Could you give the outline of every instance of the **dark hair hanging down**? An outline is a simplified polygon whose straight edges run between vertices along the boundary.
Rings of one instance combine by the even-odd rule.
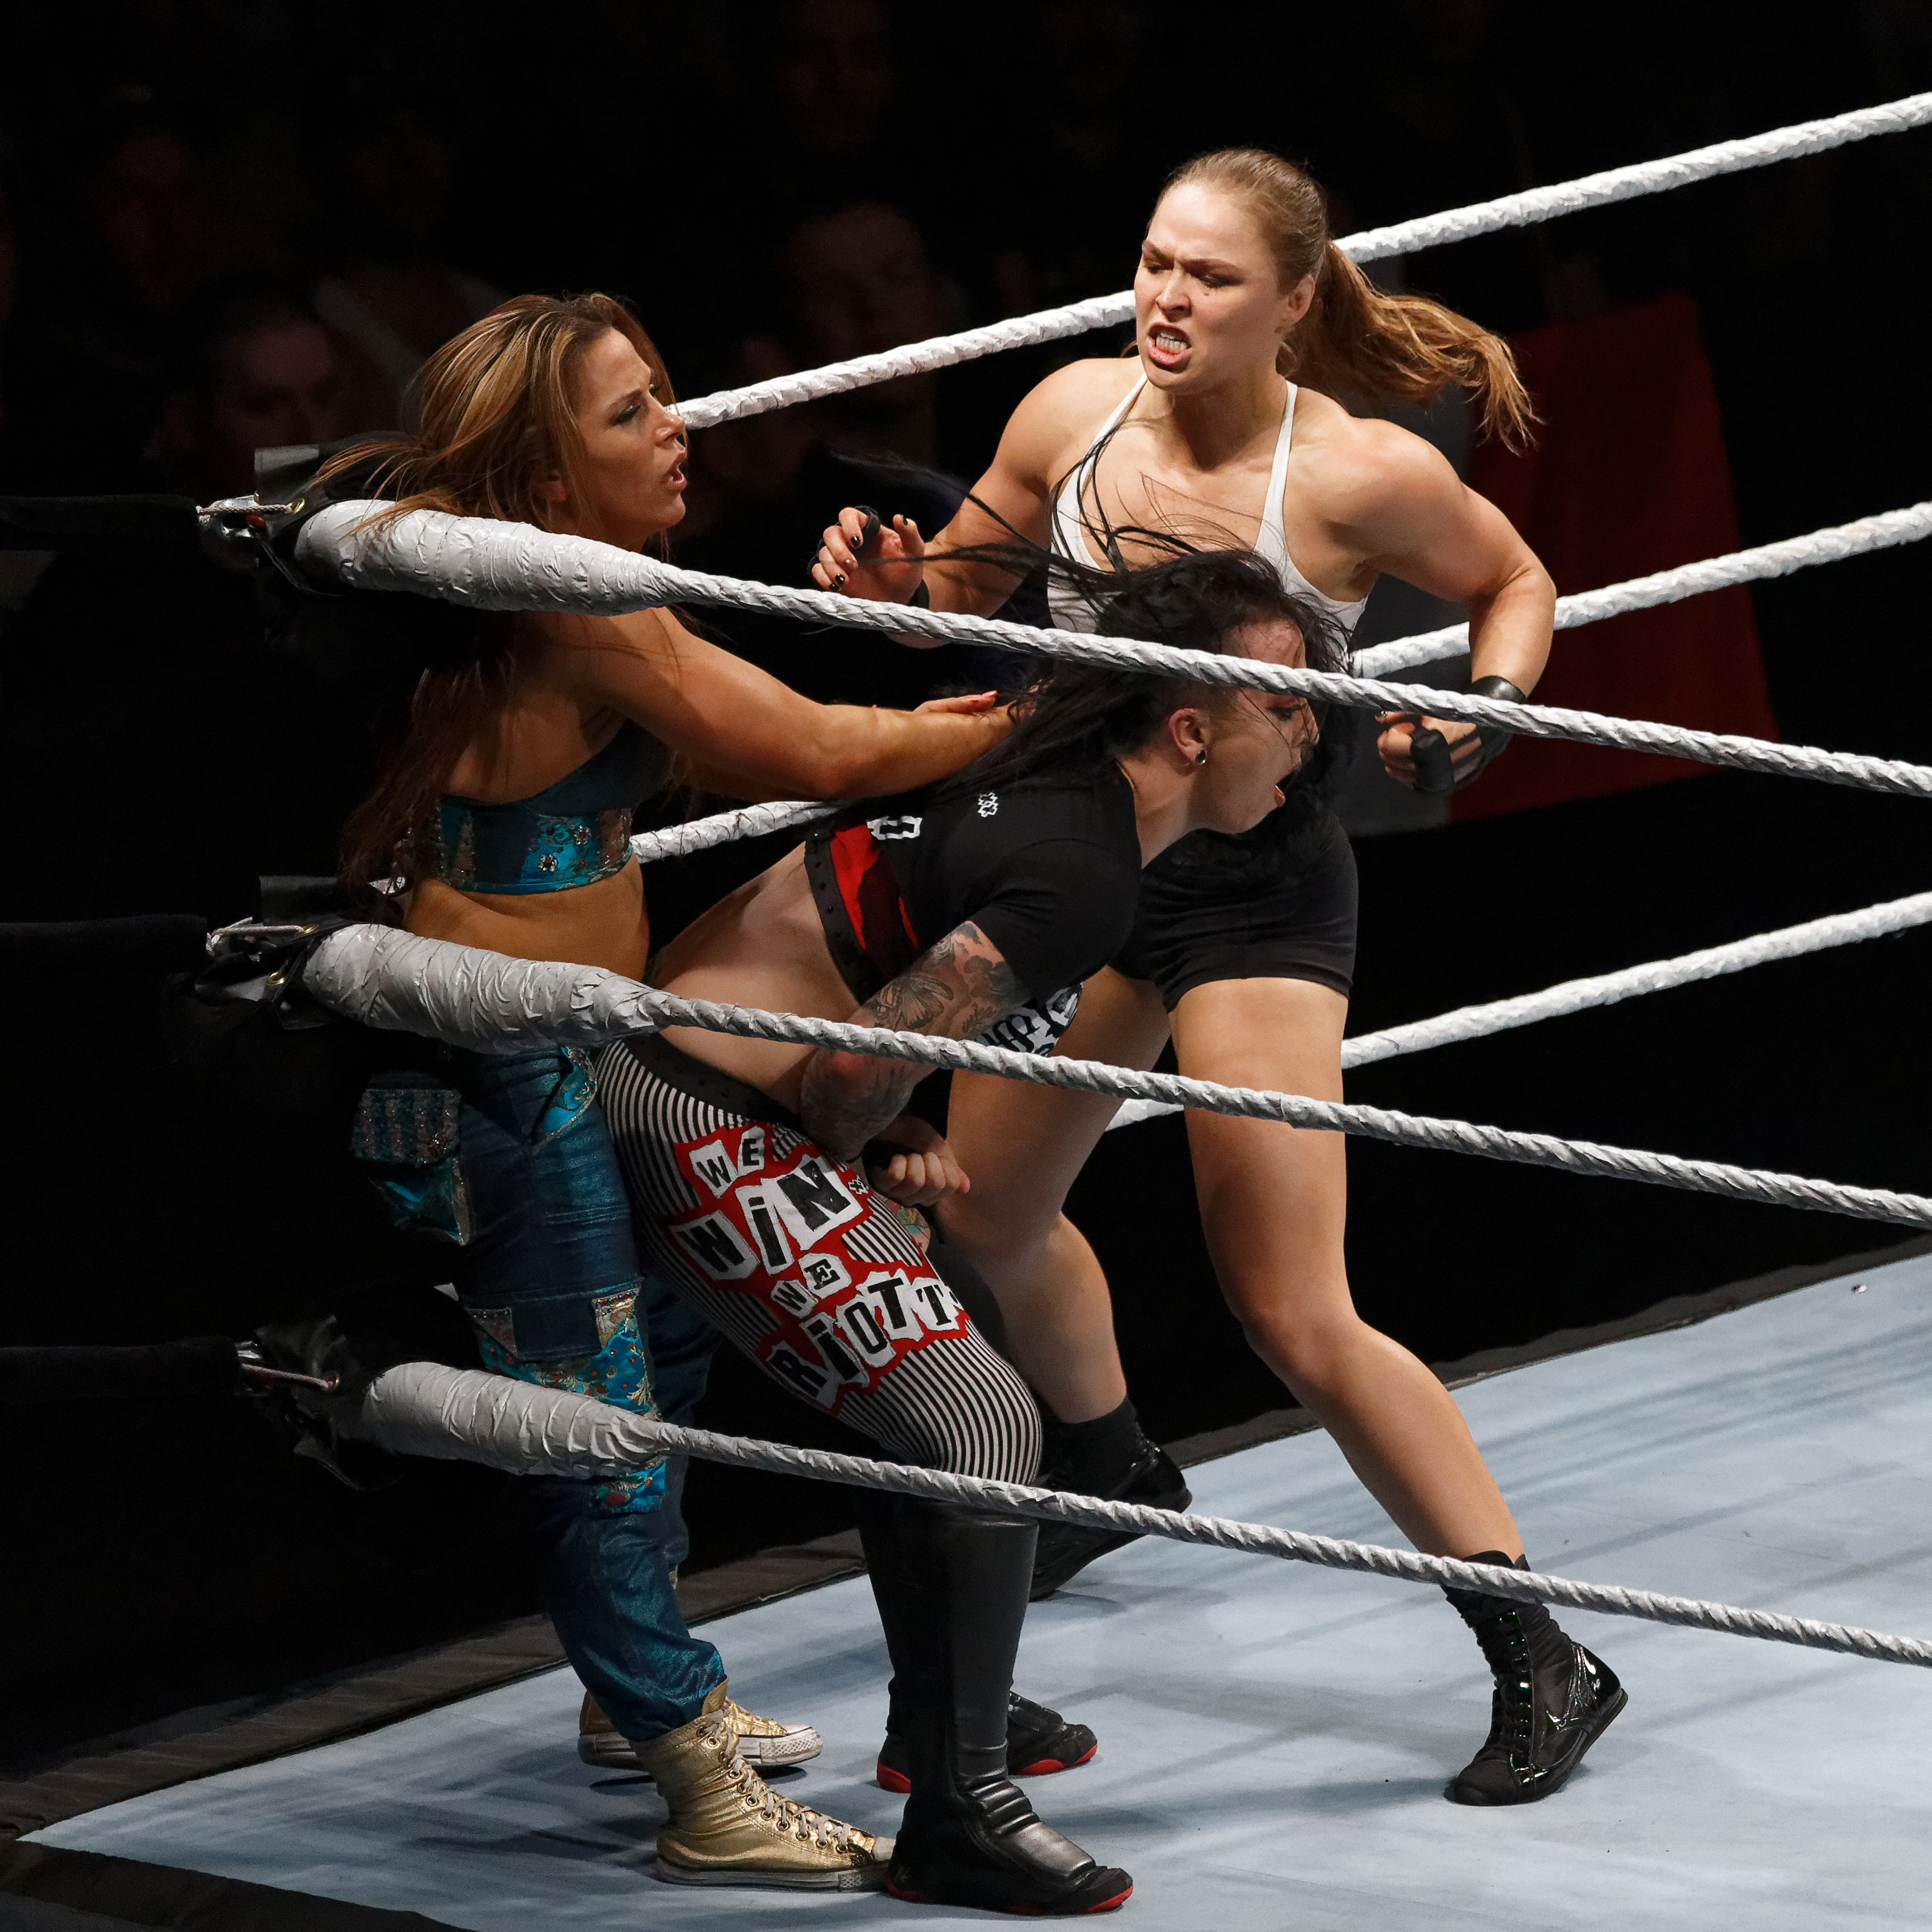
[[[1301,632],[1308,668],[1333,671],[1346,668],[1346,643],[1340,630],[1313,600],[1288,592],[1271,566],[1248,550],[1197,548],[1176,533],[1136,528],[1106,530],[1107,566],[1048,549],[1015,533],[1006,542],[934,553],[932,562],[982,563],[1071,592],[1093,616],[1094,629],[1104,634],[1225,655],[1241,655],[1241,632],[1256,623],[1287,620]],[[1043,778],[1076,787],[1091,782],[1122,755],[1144,746],[1178,706],[1238,703],[1238,689],[1063,659],[1017,658],[1006,694],[1015,706],[1015,729],[1000,746],[937,788],[942,796]],[[1335,763],[1325,732],[1320,746],[1293,781],[1295,790],[1305,790]],[[1122,540],[1160,559],[1136,568],[1126,562]]]

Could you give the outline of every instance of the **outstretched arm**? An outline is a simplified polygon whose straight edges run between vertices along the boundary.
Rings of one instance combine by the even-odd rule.
[[[913,712],[814,703],[758,668],[689,632],[668,612],[650,610],[614,619],[583,619],[574,637],[584,695],[640,724],[689,760],[718,790],[740,797],[850,798],[910,790],[950,776],[1000,741],[1011,726],[1005,711],[956,701]]]
[[[961,1040],[976,1035],[1025,1002],[1025,992],[1003,954],[970,920],[940,940],[851,1016],[853,1024]],[[931,1070],[915,1063],[820,1048],[806,1063],[800,1103],[800,1117],[812,1137],[837,1157],[850,1160],[903,1110],[913,1089]]]

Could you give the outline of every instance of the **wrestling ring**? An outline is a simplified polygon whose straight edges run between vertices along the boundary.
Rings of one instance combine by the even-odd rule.
[[[1136,1869],[1136,1912],[1159,1926],[1672,1923],[1692,1912],[1762,1926],[1913,1923],[1932,1864],[1912,1797],[1924,1684],[1858,1666],[1858,1660],[1932,1666],[1923,1604],[1927,1548],[1912,1447],[1932,1435],[1932,1257],[1894,1262],[1471,1385],[1459,1399],[1537,1550],[1658,1588],[1470,1566],[1377,1544],[1380,1514],[1322,1434],[1258,1444],[1192,1469],[1200,1510],[1183,1515],[663,1425],[578,1396],[471,1372],[410,1364],[376,1378],[349,1431],[395,1450],[583,1477],[634,1468],[665,1452],[1144,1534],[1030,1614],[1021,1661],[1026,1683],[1101,1732],[1102,1756],[1054,1790],[1054,1822]],[[859,1914],[938,1924],[978,1915],[862,1900],[660,1892],[642,1878],[658,1816],[634,1786],[568,1760],[574,1680],[552,1670],[352,1738],[68,1816],[28,1842],[182,1868],[453,1926],[758,1924]],[[879,1054],[1120,1096],[1117,1128],[1186,1107],[1932,1231],[1932,1198],[1822,1179],[677,998],[599,970],[532,964],[365,925],[326,938],[303,970],[308,992],[355,1021],[483,1050],[548,1040],[586,1047],[673,1024]],[[1932,796],[1932,767],[1382,681],[1468,650],[1460,628],[1372,647],[1336,675],[721,578],[529,527],[417,512],[374,528],[348,503],[305,525],[298,555],[314,572],[493,610],[626,610],[685,603],[953,639],[1493,724],[1514,731],[1857,788]],[[1483,1697],[1453,1619],[1382,1580],[1467,1586],[1619,1618],[1618,1667],[1640,1693],[1603,1758],[1556,1803],[1498,1814],[1444,1806],[1438,1793]],[[860,1580],[740,1613],[722,1630],[736,1694],[825,1733],[805,1802],[886,1830],[892,1802],[867,1781],[887,1672],[868,1595]],[[1342,1065],[1360,1067],[1932,923],[1928,892],[1348,1040]],[[1344,239],[1365,262],[1932,122],[1930,94]],[[1929,502],[1562,599],[1559,629],[1932,536]],[[1121,320],[1129,300],[1115,296],[688,403],[693,428]],[[651,863],[806,823],[830,807],[800,801],[748,807],[634,839]],[[1257,1554],[1331,1573],[1287,1590]],[[271,934],[254,922],[212,937],[218,953]],[[1700,1642],[1649,1627],[1672,1623],[1757,1643]],[[1382,1668],[1347,1634],[1375,1630]]]

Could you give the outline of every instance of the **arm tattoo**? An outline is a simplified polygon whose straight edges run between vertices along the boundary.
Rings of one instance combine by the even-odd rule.
[[[854,1023],[957,1039],[973,1037],[1024,1003],[1025,990],[996,946],[969,920],[938,942],[852,1016]],[[801,1093],[801,1114],[808,1131],[826,1149],[842,1159],[854,1159],[868,1140],[902,1110],[911,1091],[929,1070],[912,1063],[819,1049],[808,1060]]]

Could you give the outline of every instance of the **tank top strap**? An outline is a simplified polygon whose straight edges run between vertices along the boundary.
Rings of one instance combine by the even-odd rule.
[[[1291,564],[1286,539],[1282,508],[1298,388],[1292,381],[1288,386],[1264,500],[1264,511],[1255,548],[1257,552],[1278,566]]]
[[[1063,482],[1055,499],[1055,530],[1066,554],[1085,561],[1088,553],[1077,544],[1082,532],[1081,499],[1092,470],[1096,452],[1124,420],[1148,382],[1143,370],[1119,404],[1112,411],[1093,437],[1085,453]]]

